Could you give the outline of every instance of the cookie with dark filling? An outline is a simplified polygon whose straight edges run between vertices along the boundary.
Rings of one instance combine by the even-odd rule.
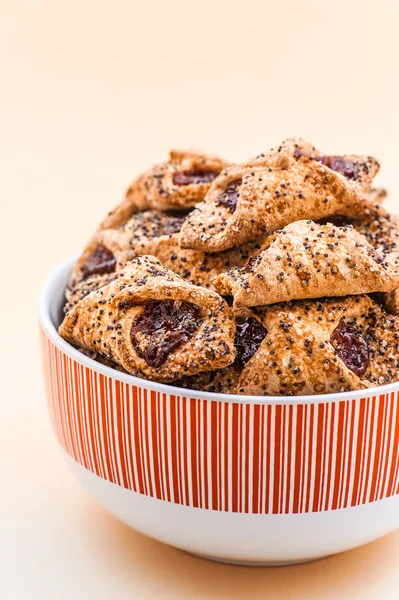
[[[346,207],[358,204],[371,187],[373,179],[379,169],[378,162],[371,157],[355,156],[329,156],[322,154],[309,144],[301,140],[289,140],[265,155],[260,155],[245,165],[234,165],[224,169],[212,184],[204,200],[188,216],[181,229],[180,242],[181,247],[213,252],[221,251],[271,233],[295,221],[305,219],[319,220],[329,215],[338,213]]]
[[[212,288],[212,279],[232,266],[246,264],[251,254],[261,247],[259,240],[219,253],[205,253],[200,251],[180,249],[177,236],[185,216],[178,213],[163,213],[159,211],[146,211],[135,215],[126,224],[113,229],[100,230],[94,236],[76,263],[71,273],[66,291],[67,299],[66,311],[68,312],[74,304],[88,293],[112,281],[114,275],[136,256],[149,255],[157,257],[165,267],[169,268],[186,280],[196,285]]]
[[[133,215],[128,222],[115,228],[103,229],[96,232],[75,264],[68,281],[67,292],[72,293],[81,281],[90,279],[96,276],[115,273],[125,266],[128,261],[139,255],[152,254],[153,256],[160,239],[168,238],[179,232],[186,213],[175,213],[156,211],[145,211]]]
[[[214,280],[215,287],[222,295],[233,296],[235,307],[267,305],[297,299],[352,295],[376,292],[389,292],[399,286],[399,253],[386,254],[370,245],[365,237],[358,232],[351,226],[337,227],[331,224],[319,225],[311,221],[297,221],[266,239],[259,255],[251,258],[245,267],[234,267]]]
[[[256,353],[268,332],[258,317],[250,311],[240,314],[240,311],[236,311],[236,329],[234,343],[236,354],[234,363],[228,367],[214,371],[203,373],[189,377],[185,377],[174,384],[185,388],[199,390],[216,393],[235,393],[239,386],[241,373],[245,366],[252,358]]]
[[[134,213],[150,209],[159,210],[180,210],[192,207],[197,203],[203,200],[213,181],[228,163],[223,159],[200,152],[171,150],[168,161],[154,166],[135,179],[126,192],[124,200],[112,210],[102,222],[100,228],[112,228],[127,222]]]
[[[111,283],[87,295],[69,311],[59,329],[60,335],[73,345],[91,350],[120,365],[131,374],[159,381],[172,381],[184,376],[226,367],[235,361],[235,349],[234,345],[235,325],[230,307],[217,293],[188,283],[171,271],[165,269],[156,258],[149,256],[137,257],[121,270]]]
[[[268,331],[268,335],[241,373],[235,392],[240,394],[269,395],[296,395],[341,392],[361,389],[389,383],[399,379],[399,319],[387,313],[367,295],[350,297],[285,303],[255,310],[257,316]]]

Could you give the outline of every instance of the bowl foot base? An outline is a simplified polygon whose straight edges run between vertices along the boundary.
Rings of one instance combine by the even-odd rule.
[[[218,563],[231,565],[235,566],[250,567],[279,567],[292,566],[309,563],[324,558],[328,558],[324,556],[301,560],[283,561],[254,561],[238,560],[226,558],[222,558],[193,552],[187,552],[192,556],[202,559],[207,560]]]

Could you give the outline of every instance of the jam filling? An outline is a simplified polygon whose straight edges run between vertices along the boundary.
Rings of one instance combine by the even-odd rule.
[[[242,179],[238,179],[238,180],[231,182],[228,186],[224,192],[219,198],[219,203],[229,209],[232,214],[236,209],[237,202],[239,197],[239,189],[242,183]]]
[[[173,182],[175,185],[182,186],[193,184],[200,184],[211,183],[219,174],[219,172],[211,170],[201,170],[197,170],[185,171],[178,171],[173,174]]]
[[[257,265],[261,262],[262,258],[259,254],[258,256],[251,257],[248,261],[245,266],[245,271],[246,273],[250,273],[254,271],[255,270]]]
[[[94,275],[100,275],[114,272],[116,267],[116,260],[113,254],[109,249],[102,245],[98,245],[92,253],[87,258],[85,264],[81,268],[84,278]]]
[[[179,232],[184,221],[186,217],[186,215],[184,216],[175,216],[168,218],[168,219],[165,223],[163,229],[163,234],[166,235],[171,235],[171,234]]]
[[[342,319],[334,331],[331,337],[330,341],[334,347],[338,355],[347,367],[359,377],[365,373],[369,364],[369,349],[366,339],[353,327],[346,324]]]
[[[160,367],[166,360],[171,352],[191,338],[200,325],[201,321],[199,307],[188,302],[171,300],[151,301],[146,304],[143,311],[131,328],[131,338],[133,346],[138,355],[146,361],[151,367]]]
[[[338,156],[320,156],[318,157],[314,157],[314,160],[320,162],[334,171],[339,173],[343,175],[349,179],[356,179],[358,172],[358,166],[353,162]]]
[[[241,370],[245,365],[254,355],[267,334],[267,330],[256,318],[248,318],[243,322],[236,325],[235,343],[236,351],[236,357],[234,367]]]
[[[349,179],[356,179],[358,172],[358,165],[349,160],[339,156],[319,156],[317,157],[309,157],[319,162],[320,162],[334,171],[339,173],[343,175]],[[305,155],[299,149],[295,149],[294,154],[295,158],[299,158]]]

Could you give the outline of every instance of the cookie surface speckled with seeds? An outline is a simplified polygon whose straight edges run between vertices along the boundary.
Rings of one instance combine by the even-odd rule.
[[[115,228],[103,229],[96,232],[75,264],[68,281],[67,292],[72,293],[77,285],[82,281],[99,274],[114,273],[123,268],[128,261],[139,255],[153,255],[161,238],[168,237],[179,232],[186,213],[175,212],[145,211],[144,212],[133,215],[128,222]]]
[[[338,212],[345,207],[358,204],[370,189],[373,179],[379,168],[377,161],[370,157],[347,156],[343,157],[326,157],[315,152],[311,155],[304,152],[310,145],[290,141],[275,151],[256,158],[250,164],[230,166],[222,171],[212,184],[204,200],[188,216],[182,226],[180,237],[180,247],[213,252],[218,252],[254,239],[264,234],[268,234],[298,220],[307,219],[318,220]]]
[[[184,376],[225,367],[234,362],[235,358],[234,338],[235,334],[235,324],[231,309],[218,294],[207,289],[189,284],[174,273],[164,268],[156,258],[149,256],[137,257],[117,274],[111,283],[91,293],[75,305],[66,316],[59,329],[60,335],[73,345],[92,350],[117,363],[131,374],[159,381],[173,381]]]
[[[373,198],[369,198],[358,206],[356,210],[350,207],[343,211],[345,214],[334,215],[324,220],[324,222],[332,222],[338,225],[350,224],[360,233],[365,236],[367,240],[378,252],[391,253],[399,252],[399,216],[390,213],[383,207],[372,202]],[[392,314],[399,315],[399,289],[380,294],[379,300],[384,307]],[[381,193],[378,194],[381,200]]]
[[[252,358],[256,353],[267,334],[267,330],[256,315],[246,308],[245,312],[241,310],[235,311],[236,319],[236,331],[234,341],[236,356],[234,363],[228,367],[215,371],[204,373],[194,376],[183,378],[174,384],[189,389],[199,390],[216,393],[234,393],[238,389],[241,373],[245,366]]]
[[[101,224],[100,228],[110,228],[126,223],[134,213],[148,209],[163,210],[179,210],[192,207],[197,203],[203,200],[212,182],[228,163],[223,159],[203,153],[191,151],[182,151],[172,150],[170,154],[169,160],[163,163],[154,166],[134,180],[127,191],[124,200],[108,214]]]
[[[136,256],[151,255],[156,257],[167,267],[191,283],[213,289],[211,282],[218,275],[233,266],[245,264],[253,252],[260,248],[260,241],[251,242],[240,247],[233,248],[221,253],[210,254],[199,251],[180,249],[178,242],[179,232],[184,216],[178,214],[169,214],[156,211],[146,211],[135,215],[124,225],[114,229],[108,229],[97,232],[76,263],[70,276],[66,292],[68,301],[67,310],[82,297],[82,293],[97,284],[97,288],[105,282],[111,281],[112,277],[107,275],[118,271]]]
[[[318,225],[311,221],[297,221],[266,239],[262,251],[258,256],[251,258],[245,267],[234,267],[214,280],[215,287],[224,296],[234,296],[234,306],[256,306],[273,304],[295,299],[340,296],[377,292],[389,292],[399,286],[399,254],[386,254],[375,249],[367,242],[366,238],[350,226],[338,227],[331,224]]]
[[[260,395],[298,395],[342,392],[361,389],[386,384],[399,379],[399,319],[387,313],[367,295],[321,300],[296,301],[258,309],[255,312],[269,333],[255,354],[242,371],[236,393]]]

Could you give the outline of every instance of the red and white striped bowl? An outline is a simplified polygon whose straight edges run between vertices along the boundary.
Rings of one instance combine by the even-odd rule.
[[[47,395],[52,425],[74,475],[95,499],[114,515],[138,530],[166,543],[200,555],[231,562],[258,564],[304,561],[352,548],[377,538],[399,527],[399,383],[359,392],[303,397],[252,397],[193,392],[125,375],[85,357],[62,339],[57,332],[63,301],[63,291],[73,261],[68,261],[53,272],[44,287],[40,302],[43,358]]]

